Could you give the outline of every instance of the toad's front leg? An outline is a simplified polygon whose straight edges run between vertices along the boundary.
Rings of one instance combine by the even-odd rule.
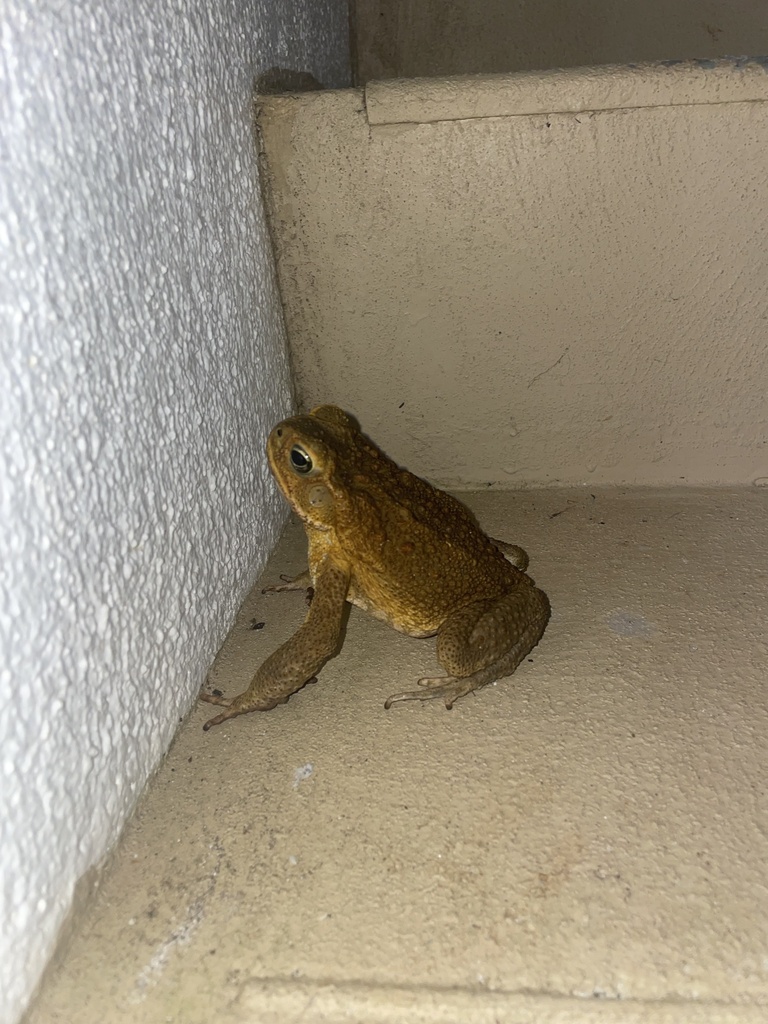
[[[315,583],[314,596],[305,621],[294,635],[265,660],[257,672],[248,689],[226,704],[226,710],[207,721],[203,727],[206,731],[213,726],[233,717],[255,711],[267,711],[288,700],[289,696],[304,686],[337,651],[341,635],[343,612],[350,579],[349,572],[331,564],[320,567]],[[223,700],[204,693],[199,698],[211,703],[222,704]]]

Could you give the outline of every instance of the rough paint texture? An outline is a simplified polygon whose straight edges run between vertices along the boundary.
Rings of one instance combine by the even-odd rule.
[[[274,64],[308,71],[329,87],[348,85],[346,7],[342,1],[181,3],[12,0],[4,6],[1,33],[0,342],[4,378],[0,420],[2,438],[0,630],[1,662],[0,899],[0,1020],[15,1021],[35,985],[69,906],[74,883],[110,846],[193,697],[234,613],[278,533],[284,514],[261,451],[268,427],[290,409],[290,388],[280,311],[258,191],[252,112],[254,79]]]
[[[408,638],[352,608],[342,652],[326,665],[318,682],[276,710],[201,732],[209,708],[198,706],[157,775],[68,953],[28,1024],[687,1024],[764,1024],[768,1019],[768,787],[768,708],[765,700],[768,489],[685,489],[488,491],[466,496],[482,525],[495,536],[514,534],[530,551],[537,581],[551,596],[554,616],[542,642],[514,676],[459,702],[449,714],[438,703],[382,709],[385,696],[433,665],[433,642]],[[261,583],[247,600],[216,667],[215,684],[228,693],[243,689],[264,652],[293,633],[306,611],[302,594],[261,594]],[[262,582],[299,572],[306,559],[305,533],[297,520],[286,531]]]
[[[377,116],[385,107],[390,124],[371,124],[367,116],[368,91],[351,90],[268,99],[260,117],[268,156],[280,278],[301,404],[333,402],[364,418],[367,430],[395,460],[443,487],[508,486],[535,484],[732,484],[763,481],[768,475],[766,428],[768,317],[768,210],[768,69],[758,61],[732,61],[729,68],[686,66],[673,75],[650,66],[638,77],[620,71],[598,76],[602,109],[486,117],[488,79],[453,79],[410,88],[392,83],[375,86]],[[453,95],[465,119],[394,123],[412,115],[417,93],[424,93],[426,108],[446,110]],[[564,73],[549,94],[556,111],[572,101],[576,87]],[[530,101],[551,77],[530,74],[511,93]],[[729,79],[749,89],[750,102],[735,102]],[[652,106],[656,77],[664,82],[663,105]]]

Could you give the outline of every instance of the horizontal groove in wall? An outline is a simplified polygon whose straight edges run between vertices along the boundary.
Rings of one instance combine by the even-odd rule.
[[[766,1006],[713,1002],[698,1002],[674,999],[664,1001],[600,998],[597,992],[578,998],[531,992],[508,992],[483,989],[408,987],[349,982],[315,982],[308,980],[252,979],[244,984],[238,1003],[237,1021],[254,1022],[300,1020],[306,1024],[343,1024],[350,1021],[365,1021],[369,1024],[400,1024],[404,1019],[413,1024],[580,1024],[694,1024],[758,1024],[765,1019]]]
[[[706,59],[529,71],[512,74],[482,75],[376,81],[368,83],[365,89],[367,116],[371,126],[541,114],[570,113],[633,108],[743,102],[768,100],[768,57],[735,57],[718,60]]]

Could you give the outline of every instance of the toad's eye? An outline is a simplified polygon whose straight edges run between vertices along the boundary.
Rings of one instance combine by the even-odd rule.
[[[290,455],[290,460],[293,467],[299,474],[306,474],[310,472],[313,466],[312,459],[304,449],[298,445],[294,445],[291,450]]]

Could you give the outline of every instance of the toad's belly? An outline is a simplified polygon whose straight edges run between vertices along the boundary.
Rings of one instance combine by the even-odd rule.
[[[417,607],[407,610],[387,601],[388,610],[365,594],[353,583],[349,588],[347,599],[354,605],[379,620],[385,622],[394,629],[407,635],[418,638],[434,636],[442,623],[442,617],[428,615]]]

